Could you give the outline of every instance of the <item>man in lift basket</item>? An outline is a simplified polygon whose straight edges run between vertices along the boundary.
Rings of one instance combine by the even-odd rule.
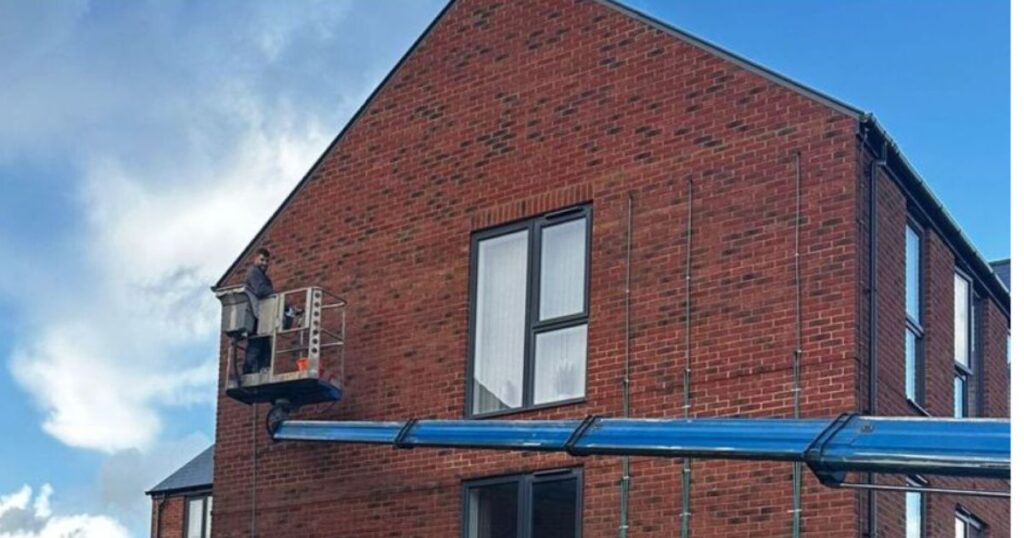
[[[245,289],[250,298],[254,297],[253,305],[257,304],[258,300],[266,298],[274,293],[273,284],[267,273],[270,261],[270,253],[265,247],[257,250],[255,261],[248,271],[245,283]],[[269,367],[270,357],[270,338],[251,336],[247,341],[243,373],[254,373]],[[255,312],[258,316],[258,309],[254,308]]]

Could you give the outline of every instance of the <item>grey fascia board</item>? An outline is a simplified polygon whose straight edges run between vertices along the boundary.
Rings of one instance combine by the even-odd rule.
[[[156,496],[166,497],[171,496],[184,496],[194,494],[199,494],[212,493],[213,484],[203,484],[190,486],[164,489],[153,489],[145,492],[146,495],[151,497]]]

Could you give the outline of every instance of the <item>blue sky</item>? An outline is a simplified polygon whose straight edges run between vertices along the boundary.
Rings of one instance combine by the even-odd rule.
[[[0,4],[0,174],[0,346],[0,393],[6,397],[1,423],[7,442],[0,444],[0,538],[17,529],[32,537],[78,514],[82,529],[98,536],[146,536],[149,516],[143,492],[212,441],[217,306],[208,289],[381,79],[443,6],[441,1],[194,2],[178,0],[119,3],[76,0],[48,3],[8,0]],[[729,0],[674,2],[631,0],[628,4],[877,116],[983,254],[990,259],[1009,257],[1009,2],[850,2]]]

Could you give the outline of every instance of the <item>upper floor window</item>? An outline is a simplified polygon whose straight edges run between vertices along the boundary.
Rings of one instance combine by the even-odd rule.
[[[961,508],[957,508],[955,519],[955,538],[984,538],[986,535],[986,530],[987,526],[979,519]]]
[[[210,538],[211,534],[212,495],[203,495],[205,496],[188,497],[186,507],[186,517],[185,538]]]
[[[470,482],[466,483],[464,509],[464,538],[470,538],[578,538],[581,532],[581,485],[579,470],[568,469],[542,472],[526,475],[501,477]]]
[[[473,234],[471,258],[471,307],[469,413],[475,415],[486,414],[584,398],[585,393],[588,305],[589,247],[591,210],[589,206],[580,206]]]
[[[905,309],[907,318],[921,325],[920,300],[921,294],[920,289],[921,261],[920,234],[914,226],[907,224],[905,232],[906,237],[905,254],[905,280],[906,284],[905,291]]]
[[[972,317],[971,282],[967,277],[959,273],[954,274],[954,358],[957,366],[968,370],[972,367],[971,360],[971,352],[973,348],[971,325]]]
[[[921,234],[917,227],[908,223],[905,228],[905,381],[905,395],[907,399],[918,403],[922,402],[921,391],[922,382],[921,353],[923,334],[923,326],[921,312],[921,239]]]
[[[973,366],[973,358],[974,340],[972,327],[974,318],[972,300],[971,281],[958,271],[954,276],[954,363],[955,367],[953,389],[953,417],[968,417],[970,412],[969,406],[970,378]]]

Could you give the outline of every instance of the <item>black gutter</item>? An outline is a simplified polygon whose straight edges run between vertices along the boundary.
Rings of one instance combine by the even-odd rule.
[[[886,164],[883,169],[895,179],[897,184],[907,197],[909,202],[917,208],[926,222],[955,253],[959,267],[968,273],[1006,317],[1010,319],[1010,294],[989,264],[973,245],[920,176],[913,168],[889,135],[872,115],[867,115],[862,118],[862,136],[876,157],[886,155]]]

